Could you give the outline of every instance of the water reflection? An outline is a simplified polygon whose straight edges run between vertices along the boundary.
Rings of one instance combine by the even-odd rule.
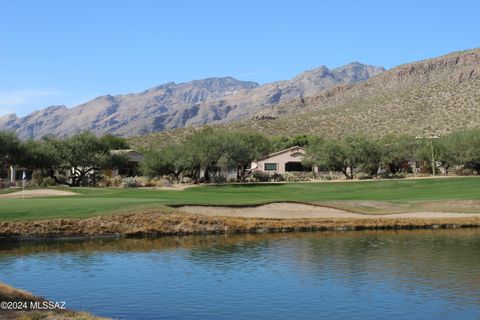
[[[242,319],[247,317],[281,319],[309,317],[313,314],[327,314],[331,319],[368,318],[424,319],[449,318],[475,319],[480,317],[480,230],[476,229],[452,230],[339,232],[221,236],[168,237],[156,239],[138,239],[48,242],[42,243],[0,244],[0,280],[45,296],[69,301],[69,307],[91,311],[97,314],[122,318],[148,319],[167,318],[183,319],[196,318],[222,319],[226,317]]]

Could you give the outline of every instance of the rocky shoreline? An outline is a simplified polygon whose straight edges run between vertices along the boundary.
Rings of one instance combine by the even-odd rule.
[[[326,231],[381,230],[461,228],[480,227],[480,216],[476,215],[444,218],[434,217],[429,218],[395,217],[390,218],[383,216],[377,218],[371,215],[364,218],[301,218],[295,219],[210,216],[173,211],[169,208],[152,208],[133,213],[108,215],[84,219],[56,219],[52,220],[0,222],[0,239],[4,241],[36,240],[66,238],[136,237],[154,237],[172,235],[212,234],[233,234],[279,232]]]

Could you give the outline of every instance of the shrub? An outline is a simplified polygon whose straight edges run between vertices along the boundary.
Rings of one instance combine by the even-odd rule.
[[[152,185],[158,187],[171,186],[172,184],[172,182],[170,178],[168,177],[162,177],[158,178],[155,178],[150,181]]]
[[[192,178],[188,177],[182,177],[181,182],[184,183],[191,183],[193,182]]]
[[[55,180],[51,177],[45,177],[40,184],[40,187],[46,187],[55,186],[56,184]]]
[[[270,176],[270,177],[272,181],[277,182],[285,181],[285,179],[283,175],[278,173],[275,173]]]
[[[268,182],[270,179],[270,175],[267,173],[259,171],[254,171],[253,175],[252,176],[253,180],[259,182]]]
[[[135,178],[139,187],[149,187],[156,186],[156,184],[154,183],[148,178],[144,176],[139,176]]]
[[[123,182],[123,180],[121,176],[116,176],[112,178],[111,179],[112,184],[114,187],[118,187],[122,186]]]
[[[368,180],[374,178],[369,174],[358,174],[357,177],[358,180]]]
[[[227,182],[227,180],[226,176],[219,174],[217,174],[212,177],[212,182],[216,184],[222,184]]]
[[[125,188],[137,188],[138,186],[138,184],[136,178],[131,177],[127,177],[122,180],[122,186]]]
[[[42,171],[36,170],[32,173],[32,178],[31,183],[32,185],[36,185],[41,186],[44,178],[41,172]]]
[[[10,181],[8,180],[1,180],[0,178],[0,189],[5,188],[9,188],[10,186]]]
[[[327,175],[321,175],[320,178],[321,180],[325,180],[329,181],[330,180],[334,180],[336,177],[329,174]]]
[[[15,187],[19,188],[23,187],[24,184],[26,188],[29,184],[28,181],[25,181],[25,185],[23,180],[16,180],[15,183]]]
[[[99,178],[99,182],[101,185],[102,183],[104,187],[112,187],[114,185],[112,180],[113,179],[105,175],[103,175],[102,175],[100,180]]]
[[[380,178],[385,179],[395,179],[406,178],[407,174],[404,172],[397,172],[393,174],[391,173],[385,172],[380,175]]]
[[[285,173],[284,177],[286,181],[310,181],[315,180],[316,177],[314,173],[310,172],[288,172],[286,173]]]
[[[473,169],[469,168],[462,167],[454,170],[457,175],[464,176],[470,176],[475,174]]]

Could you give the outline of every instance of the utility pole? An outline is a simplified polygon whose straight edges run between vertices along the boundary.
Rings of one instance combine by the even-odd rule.
[[[436,165],[434,149],[433,139],[437,139],[441,137],[437,135],[430,135],[432,136],[425,137],[417,136],[416,139],[428,139],[430,142],[431,151],[431,155],[432,175],[435,176],[436,176]]]

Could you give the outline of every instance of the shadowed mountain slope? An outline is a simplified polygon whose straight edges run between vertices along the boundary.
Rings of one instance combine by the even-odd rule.
[[[381,73],[363,82],[341,84],[324,90],[308,98],[293,100],[264,108],[252,117],[248,119],[229,124],[229,128],[241,130],[257,130],[270,135],[292,135],[308,133],[329,137],[339,137],[349,134],[364,134],[372,136],[379,136],[389,133],[399,134],[403,133],[416,135],[444,134],[459,129],[480,127],[480,48],[466,51],[457,52],[435,58],[402,65]],[[193,129],[184,129],[149,135],[132,139],[134,145],[141,146],[179,140]]]
[[[231,77],[219,78],[211,78],[176,84],[172,82],[135,94],[101,96],[95,99],[70,109],[63,106],[53,106],[30,114],[20,118],[15,115],[0,116],[0,130],[14,130],[22,138],[39,138],[44,135],[51,134],[61,137],[71,135],[88,129],[98,134],[109,133],[125,136],[132,136],[190,126],[197,126],[206,124],[227,123],[248,118],[265,109],[295,99],[302,99],[313,95],[324,89],[345,83],[353,83],[365,80],[382,72],[383,68],[370,66],[357,63],[352,63],[332,70],[323,66],[319,68],[307,71],[289,80],[260,85],[254,82],[237,80]]]

